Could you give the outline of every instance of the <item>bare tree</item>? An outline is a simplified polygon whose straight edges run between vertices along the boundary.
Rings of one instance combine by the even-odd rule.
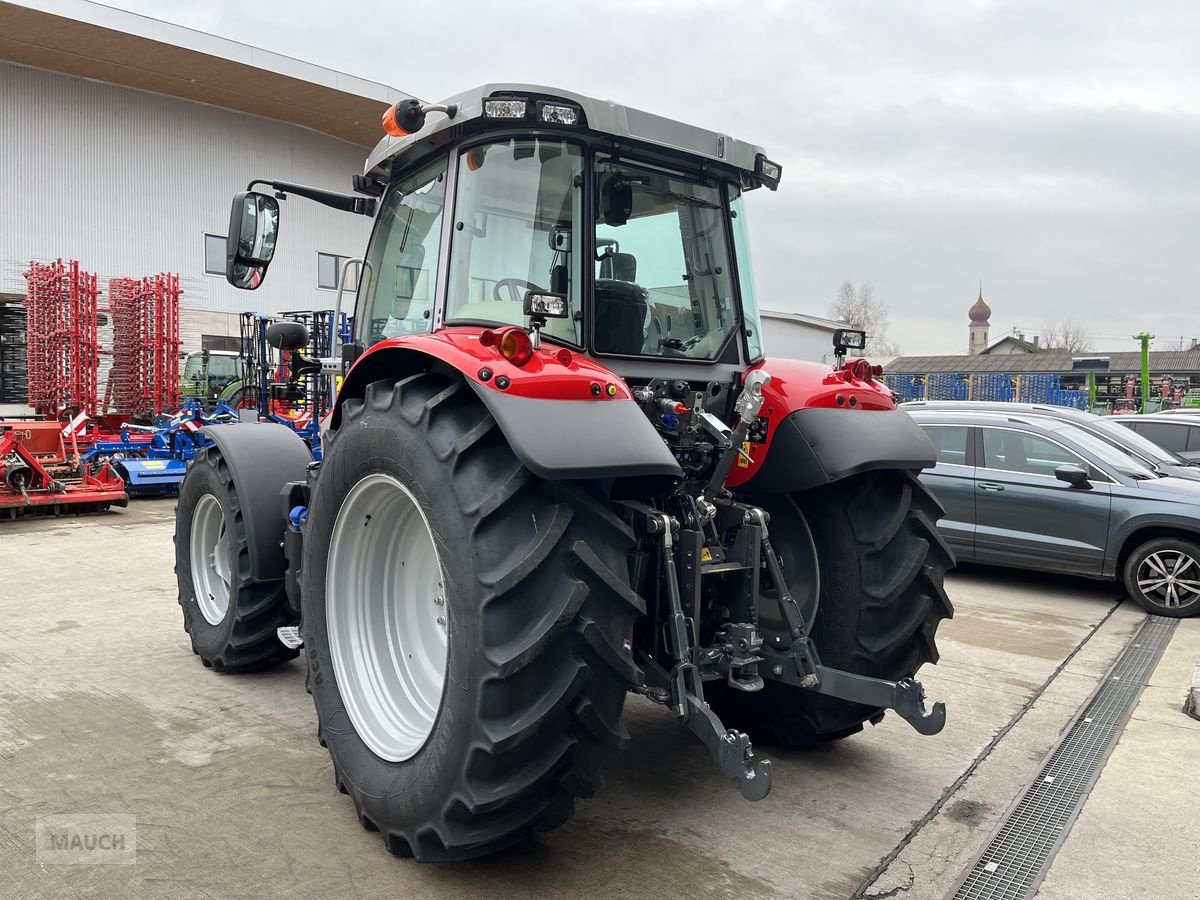
[[[879,359],[890,359],[900,354],[900,347],[888,339],[889,319],[889,307],[876,296],[872,285],[866,284],[857,287],[848,279],[839,287],[829,311],[830,318],[867,332],[867,342],[864,354]]]
[[[1073,318],[1068,317],[1056,323],[1044,326],[1043,331],[1045,349],[1051,349],[1064,350],[1071,353],[1085,352],[1091,350],[1094,340],[1092,333],[1084,324]]]

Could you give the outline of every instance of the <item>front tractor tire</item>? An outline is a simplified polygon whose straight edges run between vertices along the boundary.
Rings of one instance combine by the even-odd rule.
[[[944,573],[953,565],[953,555],[934,527],[943,510],[937,501],[911,471],[878,469],[803,493],[753,498],[771,515],[770,536],[774,548],[781,557],[790,592],[798,601],[811,594],[811,548],[815,549],[820,578],[819,605],[810,634],[825,666],[892,681],[914,676],[921,665],[939,659],[934,636],[941,620],[953,617],[953,608],[943,588]],[[798,747],[839,739],[861,731],[865,721],[877,721],[883,711],[768,679],[760,691],[747,694],[717,684],[705,694],[726,724],[746,732],[757,744]],[[760,615],[765,622],[778,617],[773,593],[759,599]]]
[[[427,861],[456,861],[494,852],[568,820],[576,797],[590,797],[602,784],[598,764],[602,749],[622,747],[629,739],[621,721],[626,690],[641,679],[629,650],[634,621],[645,609],[628,585],[627,557],[634,536],[598,496],[577,485],[539,480],[521,465],[486,409],[457,372],[436,370],[369,385],[363,398],[343,401],[341,427],[331,434],[309,507],[301,579],[304,639],[320,740],[330,751],[337,789],[350,795],[362,826],[380,833],[390,852]]]
[[[179,492],[175,539],[178,598],[183,612],[184,628],[204,665],[219,672],[234,673],[261,670],[297,657],[299,651],[280,644],[276,628],[289,623],[284,580],[260,582],[251,577],[248,538],[231,466],[217,447],[201,449],[189,468]]]

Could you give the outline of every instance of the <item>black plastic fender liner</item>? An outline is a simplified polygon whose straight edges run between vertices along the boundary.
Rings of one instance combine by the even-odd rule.
[[[934,466],[937,452],[921,429],[908,414],[900,410],[877,411],[824,408],[808,408],[791,413],[777,426],[768,446],[765,459],[756,474],[742,487],[748,491],[773,492],[797,492],[828,484],[858,473],[882,469],[921,469]]]
[[[281,511],[281,493],[290,482],[304,481],[312,456],[304,441],[286,426],[275,423],[239,423],[203,427],[200,431],[212,440],[230,468],[241,505],[246,530],[251,576],[258,582],[275,581],[285,578],[287,567],[282,542],[287,523]]]
[[[593,401],[540,399],[505,395],[485,388],[467,379],[494,418],[520,461],[535,475],[546,480],[615,479],[637,479],[639,490],[652,494],[668,490],[682,479],[682,469],[639,405],[632,401],[598,399]]]

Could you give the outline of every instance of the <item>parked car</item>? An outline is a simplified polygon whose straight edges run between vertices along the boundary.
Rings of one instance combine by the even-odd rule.
[[[1200,482],[1162,475],[1075,424],[1043,416],[978,410],[909,409],[909,413],[930,438],[937,451],[937,464],[919,476],[947,509],[938,527],[960,560],[1122,581],[1132,598],[1150,612],[1180,618],[1200,613]]]
[[[1170,450],[1161,447],[1137,431],[1122,425],[1122,417],[1099,416],[1075,409],[1047,404],[1031,404],[977,401],[912,401],[900,405],[905,410],[927,409],[932,410],[990,411],[1009,414],[1038,415],[1072,423],[1132,456],[1161,474],[1200,481],[1200,462],[1188,459]]]
[[[1126,416],[1114,418],[1115,422],[1165,449],[1169,450],[1192,462],[1200,461],[1200,416],[1163,413]]]

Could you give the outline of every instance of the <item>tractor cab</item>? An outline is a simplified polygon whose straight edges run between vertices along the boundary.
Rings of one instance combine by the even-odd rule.
[[[432,106],[405,100],[388,110],[383,126],[389,133],[374,150],[355,189],[379,200],[343,198],[376,215],[376,224],[357,279],[353,357],[384,340],[454,328],[521,326],[538,346],[544,341],[594,356],[622,377],[661,376],[663,361],[678,364],[675,376],[725,380],[762,357],[759,319],[750,266],[743,193],[761,186],[776,188],[782,170],[757,148],[723,135],[606,102],[535,86],[489,85]],[[258,253],[273,250],[279,210],[271,197],[238,195],[230,254],[232,283],[256,288],[267,268]],[[246,208],[259,227],[242,220]]]

